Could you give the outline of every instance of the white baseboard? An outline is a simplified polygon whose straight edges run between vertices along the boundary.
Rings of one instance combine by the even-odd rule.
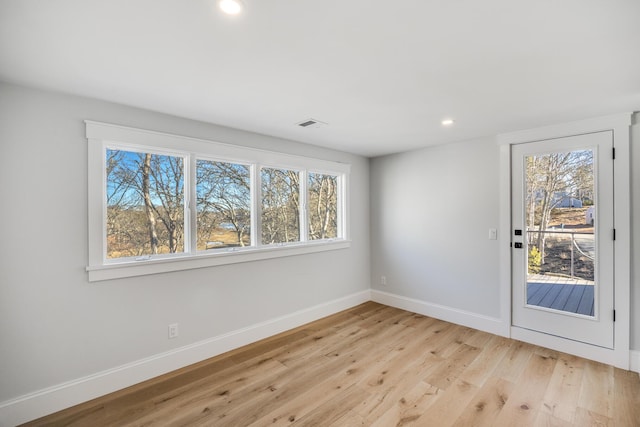
[[[631,350],[630,353],[630,370],[636,372],[640,374],[640,350]]]
[[[505,336],[505,330],[509,329],[505,326],[501,319],[485,316],[470,312],[406,297],[377,290],[371,290],[371,297],[373,301],[390,306],[450,322],[498,335]]]
[[[9,427],[29,421],[130,386],[254,342],[319,319],[371,300],[371,290],[367,290],[292,313],[222,335],[133,362],[101,372],[41,390],[7,401],[0,403],[0,426]]]

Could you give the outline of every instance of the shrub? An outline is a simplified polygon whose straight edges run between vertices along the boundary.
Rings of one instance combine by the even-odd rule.
[[[541,269],[541,254],[536,246],[532,246],[529,251],[528,262],[528,274],[539,274]]]

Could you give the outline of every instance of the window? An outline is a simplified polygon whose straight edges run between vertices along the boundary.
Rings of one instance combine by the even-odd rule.
[[[189,269],[345,248],[349,246],[347,231],[347,196],[349,165],[143,130],[86,121],[89,155],[89,264],[87,268],[90,281]]]
[[[245,247],[251,245],[251,190],[250,166],[239,164],[206,160],[196,160],[197,235],[197,250],[221,249],[235,247]]]
[[[308,199],[309,239],[312,240],[337,238],[339,234],[338,231],[338,176],[316,173],[309,173],[308,180]]]
[[[147,256],[160,254],[184,252],[184,157],[144,152],[138,152],[106,147],[106,154],[106,255],[107,259]]]
[[[262,230],[262,243],[266,245],[278,243],[295,242],[300,240],[300,173],[294,170],[263,168],[261,172],[262,194],[261,218]]]

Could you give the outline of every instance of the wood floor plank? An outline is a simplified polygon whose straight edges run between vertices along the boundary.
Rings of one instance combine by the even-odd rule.
[[[549,385],[545,394],[541,410],[551,415],[555,418],[571,423],[574,421],[577,405],[582,383],[584,364],[584,360],[575,356],[564,354],[560,354],[550,380]]]
[[[480,388],[463,380],[458,379],[424,412],[420,418],[423,425],[430,425],[442,427],[452,426],[477,393]]]
[[[325,379],[316,380],[313,388],[304,391],[294,398],[278,407],[255,422],[256,425],[264,425],[269,421],[274,425],[288,425],[291,419],[299,419],[335,394],[340,394],[344,390],[362,381],[366,376],[371,374],[379,365],[380,361],[390,354],[389,349],[383,346],[371,347],[366,346],[357,351],[342,353],[329,352],[329,357],[347,357],[351,362],[347,369],[341,370]],[[415,335],[415,331],[403,327],[402,333],[393,333],[393,339],[389,338],[389,342],[400,342],[407,341],[409,335]],[[381,330],[378,335],[385,335],[389,332]]]
[[[615,425],[631,425],[635,423],[640,427],[640,376],[636,373],[615,368],[614,373],[614,416]]]
[[[480,427],[490,427],[495,425],[495,421],[508,400],[515,386],[514,384],[497,377],[492,377],[485,382],[483,386],[453,425],[456,427],[465,427],[469,426]]]
[[[456,348],[463,343],[457,339],[460,336],[462,327],[453,324],[442,322],[438,322],[429,328],[431,333],[423,339],[424,351],[427,351],[433,355],[440,357],[445,350],[449,350]]]
[[[536,419],[533,425],[535,427],[569,427],[573,426],[573,424],[561,419],[559,419],[548,413],[547,412],[539,411]]]
[[[359,403],[366,398],[367,392],[361,389],[358,386],[354,385],[345,390],[344,394],[334,396],[333,398],[319,406],[308,414],[296,421],[295,425],[298,427],[311,427],[324,426],[341,425],[343,417],[350,413],[352,408],[358,406]]]
[[[535,346],[519,341],[512,341],[512,345],[496,370],[495,375],[513,383],[516,383],[522,372],[525,368],[534,350]]]
[[[401,349],[402,353],[396,352],[395,357],[389,358],[387,362],[383,362],[379,369],[358,384],[369,392],[369,398],[363,402],[357,410],[366,423],[370,424],[402,400],[407,390],[411,390],[421,382],[421,378],[426,377],[432,371],[439,368],[445,362],[427,352],[416,352],[414,348],[406,347]]]
[[[368,302],[369,303],[364,303],[352,308],[323,318],[302,326],[298,329],[315,332],[320,331],[331,331],[336,332],[345,327],[346,326],[352,326],[356,319],[363,319],[370,316],[374,313],[387,309],[388,307],[378,303]]]
[[[631,427],[637,427],[639,423],[635,422],[631,424],[614,424],[614,420],[610,418],[605,416],[588,410],[580,407],[576,408],[576,417],[573,426],[577,427],[581,426],[598,427],[615,427],[621,425]]]
[[[287,368],[271,358],[264,361],[252,361],[225,375],[217,382],[209,383],[208,381],[200,382],[190,387],[186,386],[179,388],[175,392],[161,395],[151,401],[147,402],[149,409],[144,416],[138,417],[137,421],[141,424],[149,423],[153,424],[154,420],[165,420],[165,422],[185,425],[187,420],[191,420],[196,414],[196,418],[213,416],[213,414],[222,413],[230,406],[234,406],[246,397],[250,397],[267,392],[268,387],[281,386],[275,381],[276,377],[285,380]],[[266,370],[270,373],[266,376],[257,374]]]
[[[483,348],[496,336],[487,332],[477,330],[471,328],[467,328],[467,330],[462,338],[462,342],[474,347]]]
[[[443,395],[444,391],[421,380],[414,388],[405,393],[401,398],[376,420],[369,424],[372,427],[402,426],[417,425],[425,425],[424,419],[420,419],[426,410],[437,401],[437,399]]]
[[[220,416],[220,420],[224,419],[225,425],[236,426],[244,426],[249,425],[280,406],[281,402],[285,402],[294,398],[308,389],[310,384],[314,384],[319,378],[325,378],[334,372],[347,369],[354,363],[354,359],[347,354],[340,357],[317,359],[314,364],[307,364],[290,369],[286,376],[270,376],[261,381],[258,386],[244,393],[242,402],[236,402],[226,408]]]
[[[286,426],[310,413],[318,407],[336,396],[340,395],[357,381],[357,378],[363,376],[362,371],[362,365],[356,363],[350,368],[332,376],[327,380],[314,385],[312,389],[307,390],[288,400],[249,424],[249,426],[261,426],[265,425],[280,426]]]
[[[486,380],[492,376],[496,370],[502,363],[513,342],[503,337],[494,336],[490,336],[489,340],[485,344],[480,353],[462,373],[459,377],[477,386],[483,386]]]
[[[450,385],[454,383],[463,372],[476,358],[480,353],[480,349],[462,343],[450,356],[445,358],[446,362],[438,369],[428,375],[425,379],[425,381],[439,388],[444,390],[448,389]]]
[[[510,396],[504,407],[496,419],[496,425],[515,426],[524,426],[533,425],[542,405],[544,395],[547,389],[554,369],[557,361],[552,358],[533,353],[530,357],[526,367],[520,376],[516,381],[516,386]]]
[[[613,417],[614,401],[614,367],[591,361],[585,361],[584,367],[583,378],[580,394],[578,401],[578,406],[585,409],[589,412],[598,414],[608,418]]]
[[[335,421],[331,427],[371,427],[364,422],[358,414],[352,411],[350,411],[343,416],[344,417],[339,418]]]
[[[26,424],[30,426],[77,426],[81,427],[178,426],[254,427],[271,426],[356,426],[377,427],[400,426],[523,426],[593,426],[640,427],[640,377],[636,374],[543,348],[370,302],[196,364]]]
[[[239,404],[224,413],[224,422],[230,425],[249,425],[277,408],[283,402],[293,398],[308,389],[308,384],[316,382],[329,376],[334,372],[348,369],[362,357],[367,357],[372,349],[371,345],[376,340],[368,339],[356,352],[340,351],[333,350],[328,352],[332,357],[323,357],[324,349],[317,354],[312,363],[298,363],[289,369],[286,382],[281,378],[271,378],[250,391],[245,404]],[[404,338],[403,334],[410,334],[410,330],[400,324],[399,320],[409,316],[409,313],[395,310],[395,313],[387,313],[383,319],[374,314],[366,323],[370,338],[376,334],[386,338],[382,341],[391,343],[384,346],[376,346],[382,352],[397,341]],[[266,390],[273,391],[273,396],[265,397]],[[252,403],[251,395],[256,397]],[[250,412],[246,409],[250,407]]]
[[[264,354],[274,350],[278,350],[292,342],[297,342],[298,339],[309,335],[304,331],[298,331],[293,334],[280,334],[275,337],[265,340],[264,345],[259,348],[255,348],[251,346],[247,346],[231,352],[228,357],[237,363],[241,363],[257,357],[264,358]]]

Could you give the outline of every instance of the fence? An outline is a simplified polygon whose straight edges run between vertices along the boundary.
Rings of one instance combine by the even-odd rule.
[[[527,230],[527,241],[530,247],[537,239],[533,238],[536,237],[542,232],[545,236],[544,242],[547,242],[546,235],[560,235],[560,237],[556,240],[559,241],[567,237],[570,239],[570,263],[569,274],[571,278],[575,278],[576,250],[583,256],[594,262],[595,248],[595,237],[593,233],[568,231],[562,230],[547,230],[543,231]],[[589,277],[584,277],[593,281],[593,264],[590,269]],[[590,236],[582,239],[576,239],[576,235],[581,236]],[[584,242],[582,248],[578,245],[577,240]],[[545,247],[545,252],[548,250]]]

